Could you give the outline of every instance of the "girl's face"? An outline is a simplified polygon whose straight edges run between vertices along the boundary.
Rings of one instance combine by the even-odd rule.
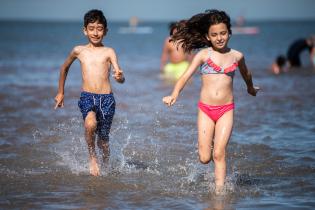
[[[210,26],[208,31],[207,38],[211,43],[213,48],[216,49],[221,50],[226,48],[229,38],[229,34],[227,26],[223,23],[219,23],[219,24],[212,25]]]
[[[84,33],[87,37],[90,40],[88,41],[94,45],[98,45],[101,44],[102,40],[105,35],[107,31],[107,30],[102,24],[97,21],[93,23],[89,23],[84,29]]]

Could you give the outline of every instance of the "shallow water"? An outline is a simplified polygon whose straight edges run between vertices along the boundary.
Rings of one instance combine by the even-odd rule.
[[[238,73],[234,81],[235,101],[236,105],[234,129],[228,148],[228,169],[227,184],[224,196],[218,197],[213,195],[214,185],[213,164],[203,165],[199,163],[197,150],[196,107],[199,96],[200,83],[199,76],[195,76],[192,83],[186,86],[177,104],[171,108],[166,108],[160,100],[164,95],[169,94],[173,86],[162,80],[159,74],[159,58],[164,37],[167,33],[167,23],[146,23],[153,27],[153,34],[134,35],[117,34],[118,29],[124,23],[111,23],[109,33],[104,42],[115,48],[126,76],[126,83],[122,85],[113,83],[117,106],[110,137],[111,156],[108,164],[103,164],[100,178],[89,176],[86,144],[83,135],[81,115],[77,107],[77,102],[80,92],[80,72],[78,63],[74,63],[70,71],[66,85],[66,95],[65,108],[55,112],[53,99],[57,91],[58,69],[66,55],[74,45],[85,42],[79,23],[31,23],[1,22],[0,33],[0,72],[1,76],[0,83],[0,170],[1,180],[0,205],[1,209],[168,209],[313,209],[315,205],[313,199],[315,195],[315,149],[314,145],[315,123],[315,91],[312,87],[315,82],[315,74],[307,67],[285,75],[275,76],[266,71],[275,56],[280,53],[284,53],[287,46],[294,38],[310,34],[315,26],[314,22],[255,23],[261,30],[261,34],[254,36],[236,35],[232,37],[231,46],[242,51],[254,76],[254,82],[262,88],[257,97],[251,97],[246,92],[244,83]],[[304,65],[308,66],[307,60],[303,56]]]

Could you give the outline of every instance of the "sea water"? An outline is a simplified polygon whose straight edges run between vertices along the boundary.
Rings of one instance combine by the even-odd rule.
[[[315,192],[315,117],[315,75],[310,66],[307,52],[301,54],[304,68],[283,75],[275,76],[268,70],[274,58],[279,54],[285,54],[289,44],[295,39],[314,33],[315,22],[262,22],[249,24],[259,27],[260,33],[255,35],[233,35],[229,46],[244,53],[248,67],[252,71],[254,84],[260,86],[261,90],[255,98],[247,94],[245,84],[238,71],[234,80],[234,90],[236,106],[234,128],[227,150],[227,176],[224,196],[214,196],[214,173],[213,162],[203,166],[198,160],[196,120],[200,86],[200,77],[196,73],[191,83],[186,86],[176,104],[170,108],[164,106],[161,99],[172,91],[173,85],[160,78],[159,65],[163,42],[168,33],[166,23],[145,23],[144,27],[152,27],[152,33],[122,34],[118,30],[127,23],[109,23],[109,31],[103,43],[115,49],[126,78],[125,84],[112,83],[117,105],[110,136],[110,147],[111,153],[109,163],[101,165],[101,176],[93,177],[89,175],[87,147],[85,141],[81,114],[77,106],[81,88],[81,73],[78,61],[73,64],[67,78],[65,90],[65,105],[63,109],[54,110],[54,98],[57,92],[59,69],[67,55],[75,45],[86,44],[81,23],[45,22],[1,22],[0,33],[0,174],[0,209],[189,209],[313,209]]]

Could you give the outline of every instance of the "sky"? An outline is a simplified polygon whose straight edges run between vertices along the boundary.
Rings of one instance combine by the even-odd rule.
[[[111,21],[127,21],[133,16],[137,16],[140,21],[168,21],[188,18],[193,15],[208,9],[215,8],[215,9],[224,10],[230,15],[232,19],[242,16],[247,20],[315,20],[315,0],[0,0],[0,20],[17,20],[60,21],[81,21],[85,12],[91,9],[102,9],[107,19]]]

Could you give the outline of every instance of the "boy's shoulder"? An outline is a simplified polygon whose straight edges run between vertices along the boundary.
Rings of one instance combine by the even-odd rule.
[[[104,51],[113,52],[114,52],[114,49],[112,47],[104,46],[102,47]]]
[[[88,50],[89,46],[87,45],[78,45],[74,47],[72,51],[72,53],[76,54],[74,55],[78,55],[82,52],[86,50]],[[103,47],[100,47],[100,50],[105,53],[115,53],[114,49],[110,47],[105,46],[101,46]]]
[[[109,56],[116,55],[116,53],[114,49],[114,48],[106,46],[103,46],[102,49],[104,54]]]
[[[73,54],[78,55],[85,49],[86,49],[87,46],[85,45],[78,45],[74,47],[73,46],[72,53],[75,53]]]

